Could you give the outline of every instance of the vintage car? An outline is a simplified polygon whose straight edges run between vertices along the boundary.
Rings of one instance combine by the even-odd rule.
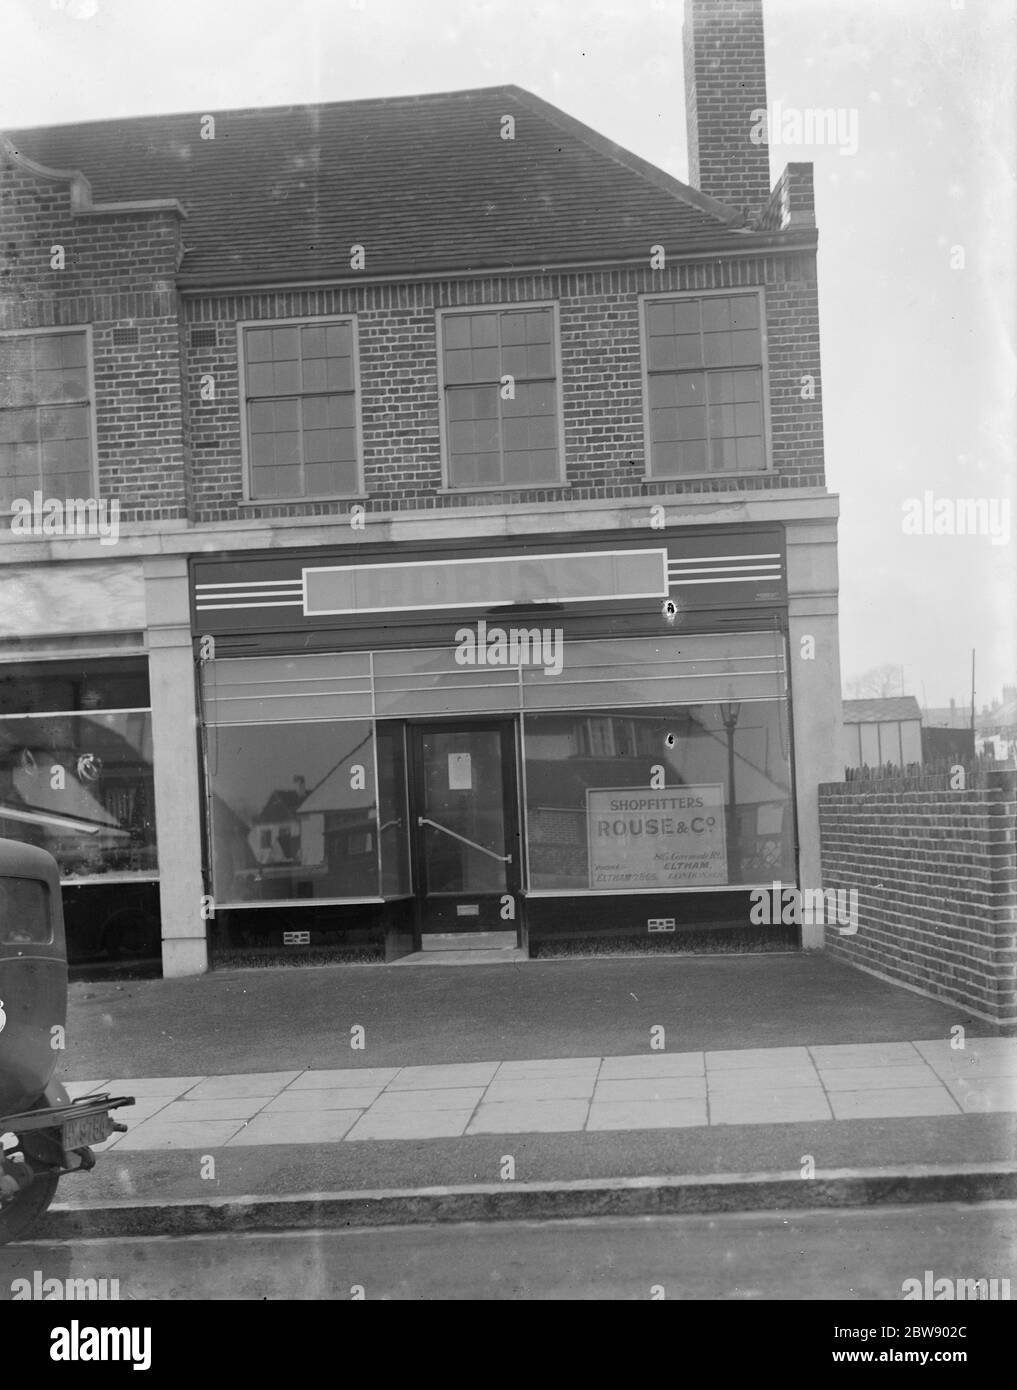
[[[96,1162],[91,1147],[127,1127],[111,1119],[111,1111],[134,1103],[132,1098],[96,1094],[72,1100],[54,1075],[65,1044],[67,1000],[67,964],[59,871],[55,859],[43,849],[0,838],[0,1245],[25,1235],[51,1202],[61,1174],[91,1169]]]

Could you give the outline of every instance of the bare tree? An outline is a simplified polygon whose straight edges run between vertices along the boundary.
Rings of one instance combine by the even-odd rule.
[[[886,663],[877,667],[871,668],[846,682],[845,691],[848,698],[862,699],[867,698],[885,698],[904,694],[902,667],[894,664]]]

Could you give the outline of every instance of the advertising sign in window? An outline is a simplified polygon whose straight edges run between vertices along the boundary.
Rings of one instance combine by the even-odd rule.
[[[727,880],[724,793],[722,784],[699,784],[658,791],[623,788],[586,790],[589,852],[589,885],[591,889],[668,889],[726,884]]]

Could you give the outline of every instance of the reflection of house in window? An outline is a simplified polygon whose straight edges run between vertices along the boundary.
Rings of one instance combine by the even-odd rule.
[[[296,813],[297,808],[304,799],[304,780],[298,778],[295,790],[277,789],[272,792],[251,829],[248,839],[259,865],[292,864],[300,861],[301,825]]]
[[[601,715],[584,717],[576,721],[576,754],[582,757],[657,758],[666,750],[660,739],[660,713],[656,711],[643,715]],[[674,723],[687,734],[689,725],[699,726],[696,720],[683,711],[678,711]]]
[[[374,792],[370,787],[351,787],[351,765],[345,758],[342,763],[331,771],[312,791],[300,805],[299,814],[304,836],[317,855],[305,862],[342,863],[369,855],[371,872],[376,878],[376,857]]]

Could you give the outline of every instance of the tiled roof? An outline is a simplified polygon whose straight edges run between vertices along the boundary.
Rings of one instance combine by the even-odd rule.
[[[903,720],[921,720],[921,711],[914,696],[895,697],[849,700],[843,700],[843,722],[849,724],[859,724],[880,723]]]
[[[17,152],[51,169],[78,170],[90,181],[95,202],[178,198],[187,212],[181,284],[350,278],[350,246],[364,245],[369,276],[646,258],[658,242],[669,252],[739,241],[742,213],[691,189],[521,88],[506,86],[458,93],[214,113],[215,139],[201,139],[202,113],[137,118],[7,132]],[[515,119],[514,139],[500,138],[504,115]]]

